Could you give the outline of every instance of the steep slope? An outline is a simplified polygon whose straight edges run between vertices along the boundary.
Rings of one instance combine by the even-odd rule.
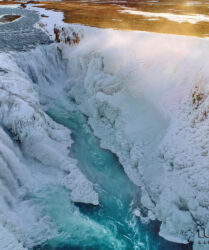
[[[208,40],[204,39],[138,32],[125,32],[109,30],[102,30],[75,25],[59,29],[60,46],[63,52],[63,56],[68,59],[69,81],[69,86],[73,86],[69,92],[69,96],[76,102],[82,112],[89,117],[89,123],[94,130],[95,135],[101,139],[101,146],[110,150],[116,154],[123,166],[126,173],[133,182],[141,187],[142,191],[141,203],[137,213],[143,220],[147,217],[152,220],[156,218],[162,222],[160,235],[171,241],[184,242],[193,241],[199,227],[207,227],[207,219],[209,215],[208,182],[208,130],[208,66],[209,62],[206,56],[209,46]],[[82,39],[78,44],[69,46],[68,41],[74,38],[76,33]],[[144,213],[142,207],[148,212]]]

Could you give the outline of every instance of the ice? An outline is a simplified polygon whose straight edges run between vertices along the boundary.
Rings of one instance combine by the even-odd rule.
[[[69,86],[73,86],[69,92],[69,96],[76,102],[82,112],[89,117],[89,123],[94,130],[95,135],[101,139],[101,146],[110,150],[116,154],[123,166],[126,173],[133,182],[142,188],[142,194],[141,201],[144,207],[148,209],[148,219],[156,218],[162,222],[160,235],[169,240],[184,243],[193,241],[199,224],[204,227],[209,216],[208,207],[209,202],[208,195],[209,188],[207,180],[208,172],[208,114],[208,60],[205,55],[209,48],[209,44],[207,39],[141,32],[133,32],[106,30],[84,27],[77,25],[70,25],[70,27],[60,28],[60,37],[63,42],[59,45],[63,56],[68,60],[69,80]],[[65,44],[67,35],[72,37],[72,29],[79,34],[81,41],[76,45]]]
[[[46,228],[40,221],[34,225],[34,221],[37,221],[38,219],[33,211],[30,206],[22,204],[20,209],[20,204],[29,189],[32,191],[37,184],[31,174],[17,145],[14,144],[8,134],[1,128],[0,129],[0,188],[1,193],[0,202],[0,248],[6,250],[21,249],[26,249],[25,246],[26,241],[29,243],[29,238],[26,240],[26,234],[30,231],[31,227],[36,226],[33,231],[41,232],[39,231]],[[23,223],[23,221],[27,221],[27,212],[30,216],[30,225],[26,223]],[[47,239],[46,234],[42,232],[42,239]]]
[[[67,92],[71,99],[87,117],[95,135],[100,138],[102,147],[110,150],[117,155],[128,177],[141,188],[140,205],[134,213],[140,218],[143,208],[148,212],[144,221],[157,219],[162,222],[160,232],[161,236],[171,241],[185,243],[196,240],[197,226],[205,227],[209,218],[208,177],[208,107],[209,97],[208,78],[208,60],[207,55],[209,44],[207,39],[132,31],[120,31],[91,28],[78,25],[57,26],[61,43],[43,47],[26,53],[0,54],[0,118],[1,124],[9,135],[4,130],[0,131],[0,150],[4,157],[0,156],[2,172],[0,179],[0,187],[3,194],[0,211],[5,212],[10,204],[18,203],[29,183],[33,184],[33,188],[37,188],[28,171],[19,147],[26,157],[32,158],[53,172],[55,176],[47,179],[49,183],[56,181],[70,191],[72,201],[87,203],[98,204],[98,196],[91,183],[78,168],[76,160],[69,156],[72,141],[69,130],[53,121],[44,111],[49,99]],[[0,243],[3,246],[9,242],[23,248],[24,234],[29,241],[29,247],[35,242],[23,231],[26,224],[36,225],[37,211],[27,207],[27,221],[16,222],[18,213],[11,208],[6,216],[15,222],[7,228],[0,219],[0,227],[7,240]],[[48,224],[43,222],[43,228],[39,225],[36,233],[39,243],[47,238]],[[46,21],[44,27],[52,36],[54,24]],[[104,229],[91,222],[99,231]],[[47,233],[42,238],[41,228]],[[46,177],[39,177],[40,181],[46,181]],[[25,210],[24,204],[20,203],[23,207],[21,216]],[[21,183],[25,183],[22,191],[21,187]],[[84,232],[89,227],[84,226]],[[17,245],[17,238],[21,243]],[[35,214],[30,219],[30,214]],[[73,221],[76,225],[77,218]]]
[[[0,5],[0,8],[18,8],[19,4],[7,4],[9,5],[4,4],[6,5]]]
[[[38,12],[40,19],[38,23],[36,23],[35,27],[40,28],[49,35],[52,40],[54,40],[55,36],[54,31],[54,26],[56,25],[60,25],[64,26],[64,21],[63,23],[64,16],[62,12],[57,12],[53,10],[48,10],[44,8],[40,8],[41,4],[36,4],[35,6],[32,4],[28,4],[27,7],[28,10],[32,10]],[[44,16],[44,17],[42,16],[43,14]],[[37,6],[39,7],[36,7]]]
[[[7,128],[21,145],[24,152],[30,156],[40,161],[44,164],[53,167],[53,166],[59,168],[67,173],[65,183],[65,187],[74,188],[74,185],[67,184],[68,180],[72,178],[71,176],[77,176],[79,182],[80,194],[78,200],[82,201],[82,192],[85,192],[85,202],[86,200],[86,187],[88,187],[89,195],[89,203],[98,204],[98,199],[97,195],[93,190],[92,184],[90,183],[76,166],[76,161],[68,156],[72,141],[70,135],[70,131],[61,125],[57,124],[42,111],[37,94],[34,90],[32,84],[27,76],[15,63],[11,56],[0,54],[0,61],[3,62],[2,68],[6,69],[8,73],[2,73],[6,76],[1,77],[0,95],[1,97],[1,113],[0,117],[3,126]],[[74,194],[75,190],[71,189]],[[76,200],[75,195],[73,200]]]
[[[26,250],[26,248],[24,248],[22,244],[19,242],[18,241],[11,232],[4,227],[0,224],[0,243],[1,249],[10,250]]]
[[[55,77],[60,75],[55,69],[59,68],[64,72],[64,67],[61,63],[60,53],[56,46],[37,48],[35,51],[23,53],[0,53],[0,97],[1,101],[0,110],[0,119],[1,123],[0,132],[0,188],[1,192],[0,203],[0,229],[1,233],[0,242],[0,248],[5,250],[16,249],[25,249],[24,246],[31,247],[56,236],[58,230],[49,219],[42,214],[40,204],[38,207],[29,200],[24,200],[28,193],[36,193],[48,186],[61,186],[70,191],[68,199],[75,202],[88,203],[95,205],[99,205],[98,195],[94,190],[93,185],[80,170],[77,165],[77,161],[69,156],[72,141],[69,129],[53,121],[44,111],[39,101],[39,90],[42,86],[38,86],[38,82],[34,83],[32,76],[36,73],[27,74],[21,68],[20,60],[28,65],[30,69],[29,60],[36,68],[41,82],[48,73],[52,75],[55,71]],[[48,72],[44,71],[40,61],[43,56],[43,65],[48,59],[50,63],[54,63],[54,66],[48,68]],[[58,89],[49,95],[46,95],[46,104],[47,98],[59,93]],[[87,225],[87,218],[82,218],[80,222]],[[104,230],[99,225],[97,230]],[[46,85],[43,94],[47,92]],[[40,95],[40,101],[44,100]],[[43,73],[42,78],[39,72]],[[50,85],[47,90],[50,91]],[[47,174],[43,172],[47,170]]]

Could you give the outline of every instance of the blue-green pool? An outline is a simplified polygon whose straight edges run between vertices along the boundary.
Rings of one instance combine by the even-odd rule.
[[[133,210],[140,195],[139,188],[132,183],[125,174],[116,156],[107,150],[101,148],[99,142],[88,125],[86,117],[76,110],[68,110],[63,106],[59,105],[55,105],[48,110],[48,114],[57,122],[67,127],[72,131],[72,135],[74,142],[71,149],[71,156],[78,160],[78,164],[83,172],[95,185],[95,190],[99,193],[100,203],[99,207],[77,204],[76,206],[70,203],[68,193],[63,188],[48,191],[47,195],[45,194],[43,199],[45,203],[46,212],[60,229],[60,235],[54,239],[48,241],[41,245],[34,248],[34,250],[42,250],[51,249],[55,250],[93,249],[91,250],[125,249],[129,250],[136,249],[150,249],[169,250],[192,249],[192,246],[172,243],[165,240],[158,236],[159,226],[159,222],[153,222],[149,225],[142,224],[138,218],[133,215]]]

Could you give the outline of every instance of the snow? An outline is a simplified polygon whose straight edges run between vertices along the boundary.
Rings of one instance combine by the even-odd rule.
[[[0,243],[1,249],[14,250],[14,249],[17,250],[26,250],[26,248],[24,248],[22,244],[19,242],[18,241],[11,232],[4,227],[0,224]]]
[[[40,18],[39,22],[35,25],[38,28],[40,28],[49,35],[49,36],[53,41],[55,38],[54,33],[54,29],[55,25],[60,25],[64,26],[65,25],[63,21],[64,17],[64,14],[61,12],[57,12],[52,10],[48,10],[44,8],[41,7],[41,4],[36,4],[34,7],[34,4],[28,4],[27,7],[28,10],[31,10],[35,11],[39,14]],[[43,14],[44,16],[44,17],[42,16]]]
[[[0,186],[1,193],[0,201],[0,248],[5,250],[16,249],[25,249],[24,246],[30,247],[39,244],[56,235],[56,227],[49,222],[29,201],[22,201],[23,197],[28,191],[35,192],[45,185],[55,186],[60,185],[69,191],[69,197],[72,201],[96,205],[99,205],[98,195],[94,190],[93,185],[80,170],[77,165],[77,161],[69,156],[72,141],[70,130],[54,122],[44,111],[39,101],[38,90],[28,75],[22,71],[20,63],[31,63],[37,65],[36,69],[43,73],[43,75],[39,74],[41,80],[45,79],[47,73],[54,74],[54,81],[56,76],[63,73],[64,66],[61,63],[59,53],[56,44],[48,47],[44,46],[30,52],[22,53],[0,53],[0,97],[1,101],[0,110]],[[44,66],[49,59],[48,72],[44,71]],[[26,161],[26,159],[35,159],[35,163]],[[82,222],[87,224],[85,217]],[[53,94],[48,92],[49,96],[53,97]],[[50,91],[50,86],[45,92]],[[103,229],[98,226],[98,231]],[[54,94],[59,94],[57,90]],[[42,96],[40,96],[40,101],[42,101]],[[55,70],[59,68],[60,72]],[[43,172],[47,170],[47,174]],[[31,168],[34,169],[31,173]]]
[[[0,127],[0,190],[1,194],[0,199],[0,249],[7,250],[21,250],[32,249],[33,247],[53,238],[56,238],[60,229],[57,224],[52,221],[48,213],[46,217],[43,213],[42,207],[46,193],[46,189],[50,187],[51,192],[55,194],[48,208],[54,209],[53,204],[55,204],[55,208],[62,205],[63,209],[58,211],[62,213],[66,208],[66,204],[71,204],[69,197],[65,196],[61,199],[63,193],[59,193],[61,197],[57,197],[56,189],[64,174],[54,168],[45,166],[32,160],[25,159],[20,151],[18,146],[4,130]],[[77,228],[87,231],[89,227],[97,233],[104,232],[104,228],[83,215],[72,205],[67,207],[67,216],[65,213],[63,220],[67,220],[72,219],[68,225]],[[36,199],[29,199],[30,194],[34,195]],[[80,175],[78,171],[74,183]],[[73,214],[71,210],[75,211]],[[74,234],[72,231],[70,235]],[[110,232],[106,232],[105,233],[110,234]],[[62,200],[61,204],[58,203]]]
[[[18,8],[19,4],[7,4],[9,5],[4,4],[6,5],[0,5],[0,8]]]
[[[177,22],[180,23],[187,22],[193,24],[195,24],[199,22],[209,22],[209,16],[208,16],[201,14],[182,15],[182,14],[163,13],[157,13],[141,11],[130,9],[125,8],[124,10],[120,10],[121,13],[126,13],[134,15],[138,15],[146,17],[155,18],[165,18],[171,21]],[[150,20],[152,20],[151,18]]]
[[[141,32],[132,32],[96,29],[77,25],[71,25],[60,30],[60,37],[63,42],[60,46],[63,56],[68,60],[69,82],[70,89],[69,96],[74,99],[81,111],[89,117],[89,123],[92,127],[96,136],[101,139],[101,146],[110,150],[116,154],[123,166],[126,173],[133,182],[142,188],[141,204],[148,209],[148,219],[156,218],[162,222],[161,226],[160,235],[166,239],[177,242],[186,243],[194,240],[198,224],[204,227],[209,218],[208,177],[208,115],[208,70],[209,62],[206,55],[209,48],[208,40],[198,38]],[[72,36],[72,29],[82,38],[79,44],[65,45],[65,38]]]
[[[31,230],[41,235],[38,239],[45,240],[50,237],[47,233],[47,224],[44,224],[44,219],[40,220],[40,216],[37,216],[32,207],[25,203],[21,201],[29,189],[31,192],[33,189],[38,187],[40,184],[30,173],[28,166],[26,164],[18,146],[14,144],[8,134],[0,127],[0,168],[1,172],[0,177],[0,188],[1,194],[0,201],[0,248],[6,250],[14,249],[21,250],[25,249],[25,243],[27,242],[29,246],[32,240],[28,237]],[[27,218],[30,217],[29,224]]]

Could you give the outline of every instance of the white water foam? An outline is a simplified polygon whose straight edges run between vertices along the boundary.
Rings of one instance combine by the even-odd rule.
[[[25,249],[24,246],[31,247],[56,236],[58,228],[47,217],[42,214],[40,206],[36,206],[30,198],[24,199],[30,193],[37,195],[39,190],[43,190],[49,186],[53,187],[59,186],[69,190],[69,201],[71,201],[98,205],[98,195],[94,190],[93,185],[84,175],[77,166],[77,161],[69,156],[72,141],[69,130],[63,126],[56,123],[43,111],[39,101],[37,86],[32,82],[33,71],[30,76],[22,71],[18,62],[20,54],[10,53],[0,53],[0,97],[1,101],[0,110],[0,119],[1,123],[0,132],[0,166],[1,170],[0,179],[1,198],[0,215],[0,228],[1,232],[0,243],[0,248],[5,250],[16,249]],[[48,73],[52,74],[57,71],[55,69],[58,65],[62,71],[62,66],[59,57],[59,52],[56,46],[46,46],[31,52],[34,56],[33,61],[30,52],[23,54],[24,63],[35,63],[38,70],[43,73],[42,78],[47,77],[47,73],[43,71],[46,60],[50,60],[49,64],[52,68],[48,67]],[[87,225],[88,219],[84,218],[79,222]],[[102,227],[95,225],[95,229],[102,230]],[[9,135],[1,128],[2,126],[9,134]],[[24,154],[25,158],[20,151],[19,146]],[[53,67],[50,63],[54,63]],[[27,161],[25,157],[29,158]]]

